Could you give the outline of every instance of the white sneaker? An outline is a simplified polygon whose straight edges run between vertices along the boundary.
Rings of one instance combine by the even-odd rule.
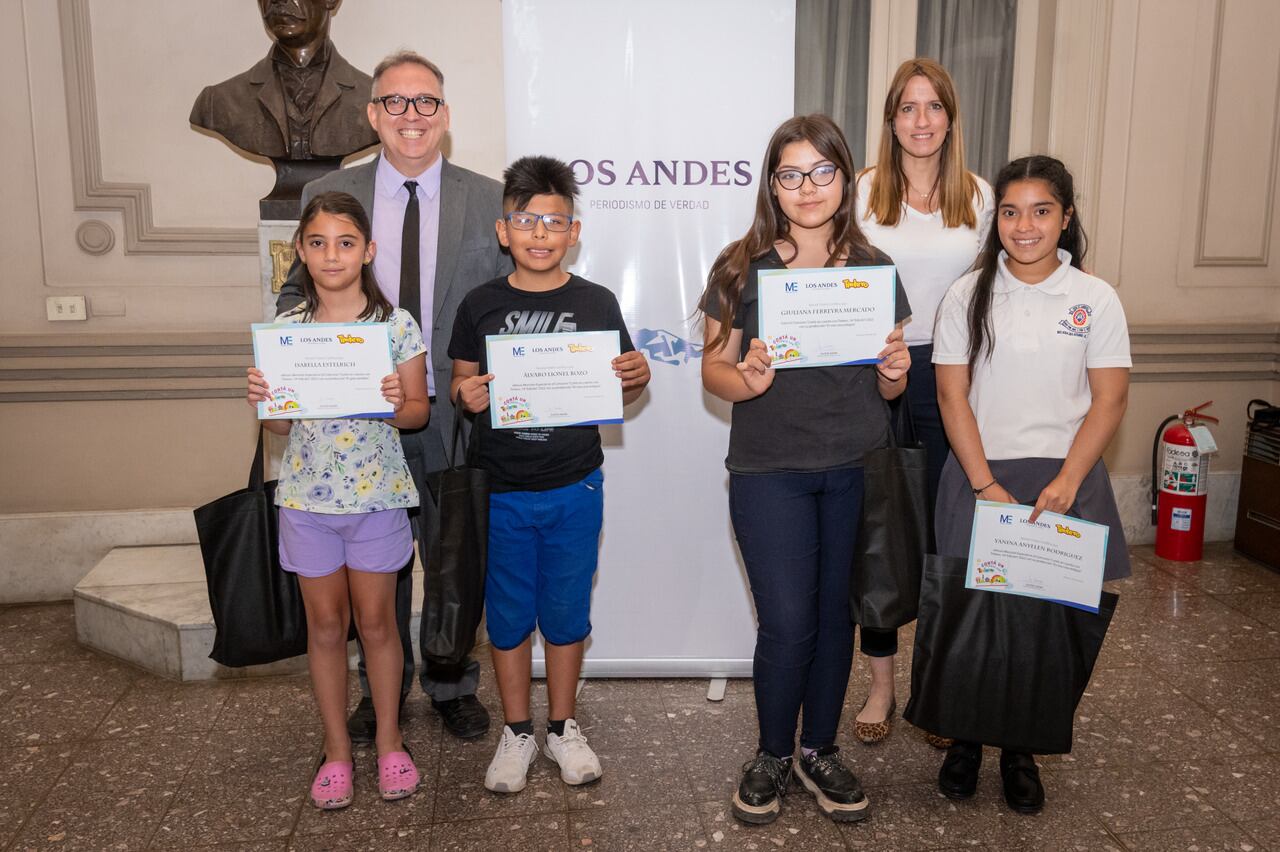
[[[538,747],[533,736],[529,734],[516,735],[509,726],[504,726],[501,739],[494,756],[486,772],[484,786],[493,792],[508,793],[518,792],[526,786],[528,769],[538,754]]]
[[[565,721],[563,737],[548,732],[544,751],[559,766],[561,777],[566,784],[577,785],[588,783],[601,777],[602,769],[598,758],[588,744],[577,723],[573,718]]]

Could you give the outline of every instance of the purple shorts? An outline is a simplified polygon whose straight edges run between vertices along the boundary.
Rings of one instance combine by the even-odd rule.
[[[413,553],[413,540],[407,512],[404,508],[351,514],[324,514],[279,507],[279,553],[282,569],[304,577],[317,578],[334,573],[345,565],[352,570],[374,573],[393,573],[405,567]]]

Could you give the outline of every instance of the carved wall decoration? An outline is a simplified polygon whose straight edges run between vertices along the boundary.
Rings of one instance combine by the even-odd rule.
[[[77,244],[81,250],[91,255],[103,255],[109,252],[115,245],[115,234],[108,224],[100,220],[93,219],[85,221],[78,226],[75,233],[75,237]]]
[[[83,211],[117,211],[123,216],[124,236],[123,248],[126,254],[189,255],[255,255],[259,252],[255,228],[210,228],[157,226],[153,220],[150,184],[145,183],[108,181],[103,179],[96,98],[89,0],[59,0],[59,11],[75,209]]]

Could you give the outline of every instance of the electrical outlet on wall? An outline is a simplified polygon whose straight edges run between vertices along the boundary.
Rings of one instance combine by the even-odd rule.
[[[48,321],[70,321],[87,320],[86,301],[84,295],[74,295],[70,296],[51,296],[46,298],[46,308]]]

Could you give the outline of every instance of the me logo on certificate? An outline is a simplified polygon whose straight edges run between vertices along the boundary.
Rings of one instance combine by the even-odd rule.
[[[1034,524],[1029,520],[1034,508],[1029,506],[979,501],[976,505],[965,588],[1036,597],[1097,613],[1102,589],[1105,556],[1109,531],[1108,526],[1043,511]]]
[[[612,367],[612,360],[620,355],[620,338],[617,330],[530,335],[488,335],[485,339],[488,371],[494,375],[489,389],[494,403],[490,408],[491,425],[494,429],[586,425],[623,422],[622,387]]]
[[[896,269],[892,266],[762,270],[758,279],[760,337],[767,345],[775,368],[786,368],[876,363],[887,336],[894,326],[896,286]]]

